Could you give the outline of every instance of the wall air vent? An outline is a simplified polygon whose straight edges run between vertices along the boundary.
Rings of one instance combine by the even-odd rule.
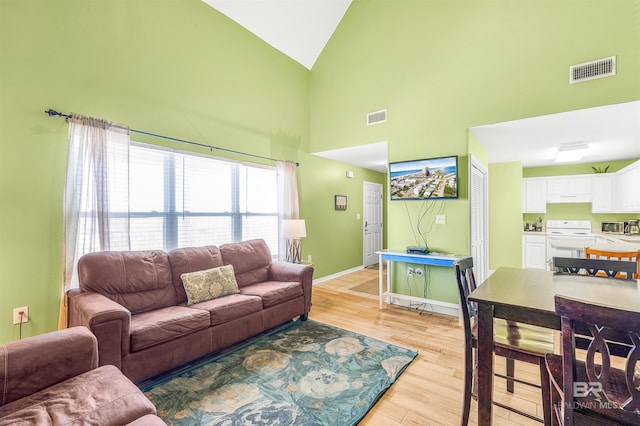
[[[369,126],[371,125],[383,123],[387,121],[387,111],[386,109],[374,112],[372,112],[367,114],[367,125]]]
[[[574,65],[570,67],[570,84],[596,79],[616,75],[616,56],[612,56],[610,57],[596,60],[585,63]]]

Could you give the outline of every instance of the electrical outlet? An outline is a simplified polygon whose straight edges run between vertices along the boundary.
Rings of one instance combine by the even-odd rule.
[[[446,215],[437,215],[436,218],[436,224],[446,224]]]
[[[14,308],[13,313],[13,324],[27,323],[29,321],[29,317],[28,306],[18,308]],[[23,315],[21,316],[20,314],[22,311]]]
[[[424,272],[422,268],[416,268],[415,271],[415,275],[420,276],[422,276]]]
[[[413,276],[414,272],[413,268],[412,267],[408,267],[407,270],[407,276]]]

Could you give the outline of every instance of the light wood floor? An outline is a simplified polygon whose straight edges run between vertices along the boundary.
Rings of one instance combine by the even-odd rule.
[[[463,354],[463,329],[459,325],[457,318],[439,314],[421,313],[397,306],[387,306],[381,311],[378,306],[378,296],[350,289],[378,277],[378,269],[364,269],[351,274],[315,285],[313,289],[313,303],[309,318],[418,351],[418,356],[386,393],[381,398],[362,421],[360,425],[459,425],[461,416],[464,359]],[[506,393],[504,381],[496,377],[494,385],[494,399],[504,403],[541,416],[542,411],[540,390],[517,384],[513,395]],[[542,425],[537,422],[494,406],[494,425]],[[516,377],[539,382],[537,366],[516,362]],[[477,403],[472,400],[470,425],[477,424]],[[499,356],[496,360],[496,371],[504,372],[504,364]]]

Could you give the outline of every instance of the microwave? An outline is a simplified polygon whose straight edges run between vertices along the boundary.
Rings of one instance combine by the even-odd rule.
[[[602,222],[602,226],[601,229],[602,233],[620,234],[624,234],[625,224],[624,222]]]

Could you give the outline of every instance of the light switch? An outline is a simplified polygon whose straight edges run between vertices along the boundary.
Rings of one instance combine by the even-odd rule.
[[[436,218],[436,224],[446,224],[446,216],[444,215],[437,215]]]
[[[356,215],[356,219],[359,220],[361,219],[361,217],[360,213],[357,213]]]

